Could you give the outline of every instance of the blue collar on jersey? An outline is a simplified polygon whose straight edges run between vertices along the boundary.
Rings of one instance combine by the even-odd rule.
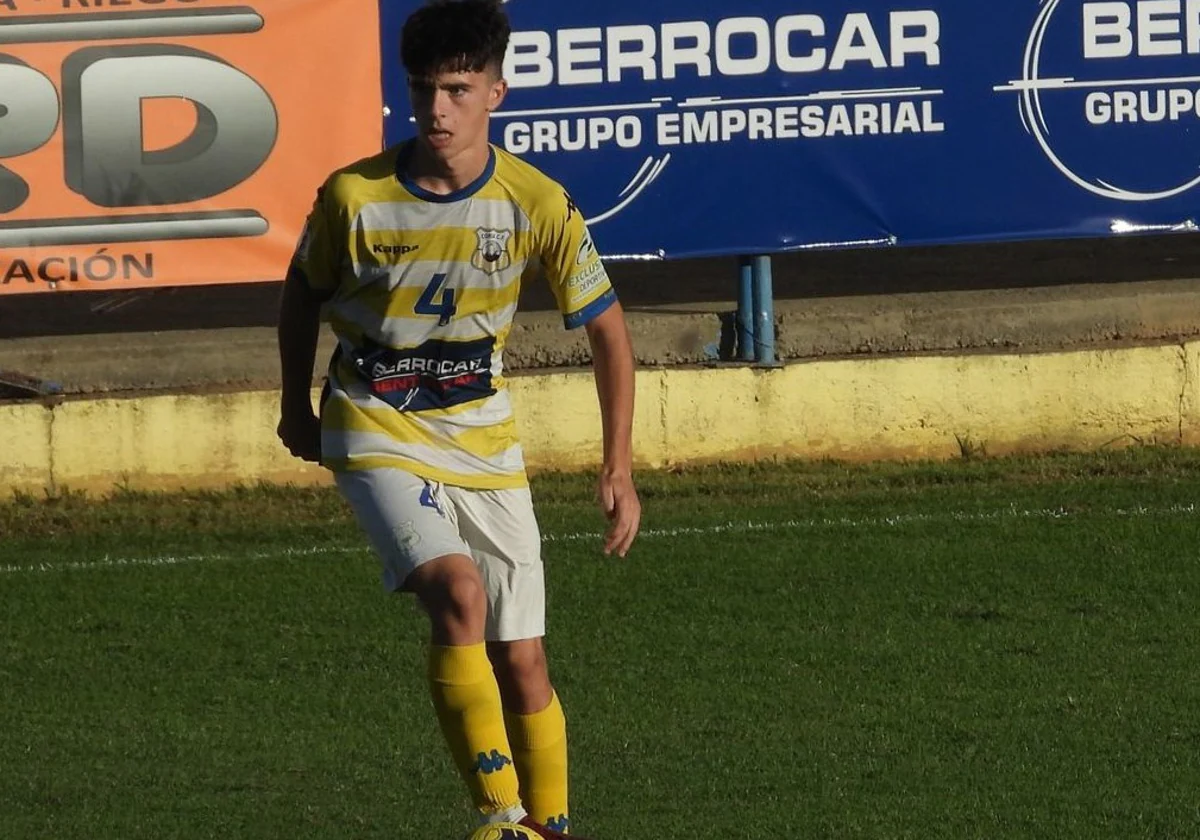
[[[489,159],[484,171],[476,180],[462,188],[447,194],[440,194],[429,191],[416,184],[406,172],[407,165],[415,146],[415,140],[410,140],[403,144],[399,152],[396,165],[396,176],[404,188],[414,196],[422,200],[435,203],[450,203],[460,201],[470,197],[479,192],[495,173],[496,162],[495,148],[489,146]]]

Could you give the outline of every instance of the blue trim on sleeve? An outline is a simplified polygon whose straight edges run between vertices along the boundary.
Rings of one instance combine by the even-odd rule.
[[[467,199],[479,192],[493,176],[496,168],[496,155],[494,147],[489,147],[489,157],[484,172],[475,180],[463,188],[444,195],[425,190],[410,179],[406,171],[407,163],[413,152],[416,141],[411,139],[401,149],[396,161],[396,175],[402,186],[415,197],[431,203],[451,203]]]
[[[564,316],[564,322],[567,329],[572,330],[585,325],[608,310],[618,300],[615,290],[610,288],[606,292],[577,312]]]

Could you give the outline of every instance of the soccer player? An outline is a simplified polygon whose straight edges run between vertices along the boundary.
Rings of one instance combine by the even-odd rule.
[[[561,186],[531,166],[488,143],[489,118],[508,92],[501,73],[511,28],[498,0],[435,0],[416,11],[404,25],[401,48],[416,119],[416,138],[335,172],[321,187],[285,283],[278,329],[283,383],[279,436],[292,454],[327,466],[382,562],[384,587],[414,594],[430,618],[431,638],[428,674],[433,704],[450,751],[484,822],[519,822],[546,838],[562,838],[569,830],[566,722],[549,677],[544,646],[544,583],[539,534],[503,372],[502,353],[523,283],[541,274],[550,283],[568,328],[585,327],[592,351],[604,438],[599,500],[609,520],[603,553],[625,556],[638,532],[641,508],[630,472],[634,361],[624,316],[578,207]],[[317,418],[309,395],[322,307],[338,338]]]

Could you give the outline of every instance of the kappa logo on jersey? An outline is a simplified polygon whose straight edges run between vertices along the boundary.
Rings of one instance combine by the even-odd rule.
[[[371,248],[374,254],[400,257],[406,256],[419,250],[420,245],[392,244],[385,244],[377,243]]]
[[[494,274],[509,268],[512,264],[512,257],[508,250],[508,243],[514,233],[510,230],[498,230],[481,228],[476,231],[478,239],[478,247],[471,260],[472,266],[488,274]]]

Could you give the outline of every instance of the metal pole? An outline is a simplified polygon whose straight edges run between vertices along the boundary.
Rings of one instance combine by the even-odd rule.
[[[770,256],[757,256],[753,262],[753,294],[755,359],[759,365],[776,365],[775,346],[772,263]]]
[[[739,258],[739,281],[738,304],[736,319],[738,358],[745,362],[753,362],[756,358],[753,333],[754,303],[753,297],[754,281],[754,269],[752,257],[744,256]]]

